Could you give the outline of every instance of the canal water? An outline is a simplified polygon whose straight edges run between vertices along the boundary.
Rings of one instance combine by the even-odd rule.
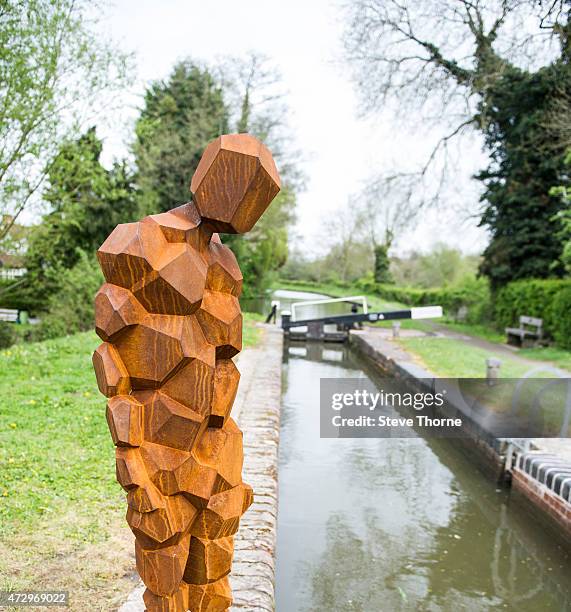
[[[293,343],[284,349],[283,377],[284,381],[280,443],[276,612],[338,612],[457,611],[571,611],[571,559],[554,538],[505,491],[497,488],[447,439],[320,439],[319,434],[319,380],[324,377],[375,377],[369,366],[343,345]]]

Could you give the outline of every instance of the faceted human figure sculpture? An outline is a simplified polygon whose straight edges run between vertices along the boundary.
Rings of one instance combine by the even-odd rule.
[[[242,481],[242,433],[230,416],[240,377],[232,359],[242,348],[242,318],[238,301],[243,280],[234,255],[220,240],[218,233],[242,233],[250,230],[280,189],[280,180],[270,151],[250,134],[223,135],[207,146],[191,182],[192,201],[168,212],[145,217],[141,222],[118,225],[97,252],[106,282],[96,295],[96,331],[103,341],[94,354],[93,362],[100,391],[108,397],[107,420],[116,449],[116,477],[127,493],[127,521],[134,534],[137,569],[147,587],[143,598],[148,612],[211,612],[228,609],[232,601],[228,578],[231,568],[234,538],[241,516],[253,501],[253,490]]]

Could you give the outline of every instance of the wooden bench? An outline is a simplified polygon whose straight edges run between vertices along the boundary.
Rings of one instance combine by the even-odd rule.
[[[0,321],[13,322],[18,322],[19,318],[19,314],[18,310],[12,309],[4,309],[0,308]]]
[[[506,328],[505,331],[507,335],[507,343],[513,345],[524,347],[534,346],[542,341],[542,331],[543,319],[527,316],[520,316],[519,321],[519,328]]]

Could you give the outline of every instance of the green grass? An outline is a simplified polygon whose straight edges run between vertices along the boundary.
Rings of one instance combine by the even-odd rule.
[[[82,520],[70,523],[61,537],[90,541],[102,534],[101,517],[105,508],[123,502],[123,494],[115,479],[114,454],[104,415],[105,400],[98,391],[91,362],[91,355],[100,342],[94,332],[86,332],[63,338],[30,344],[19,344],[0,352],[0,537],[5,537],[16,530],[31,530],[39,519],[60,516],[70,512],[80,512]],[[244,347],[253,346],[259,341],[261,332],[253,323],[259,318],[246,313],[244,317]]]
[[[467,343],[447,338],[437,337],[419,337],[417,338],[402,338],[398,341],[406,350],[418,356],[428,369],[441,377],[475,378],[486,377],[486,359],[490,357],[498,358],[502,363],[500,371],[503,378],[516,378],[522,376],[531,369],[528,365],[506,357],[504,354],[496,353],[477,347],[468,345]]]
[[[521,378],[534,367],[503,355],[485,350],[450,338],[434,337],[418,337],[416,338],[404,338],[398,341],[406,350],[417,356],[428,369],[438,376],[444,378],[485,378],[486,372],[485,360],[490,357],[495,357],[501,360],[500,378]],[[523,416],[534,408],[533,401],[541,390],[545,431],[549,431],[553,435],[559,435],[562,424],[562,408],[565,404],[566,387],[557,387],[549,390],[546,395],[543,384],[530,380],[525,388],[527,393],[522,396],[520,408]],[[512,387],[488,389],[484,380],[481,385],[477,384],[466,386],[465,390],[471,389],[476,392],[475,397],[479,397],[487,407],[501,412],[511,409]],[[551,375],[545,371],[537,374],[535,378],[545,378]]]
[[[91,363],[91,355],[99,342],[94,332],[87,332],[64,338],[26,345],[20,344],[0,353],[0,497],[0,535],[4,536],[17,528],[31,529],[35,521],[46,515],[64,513],[74,506],[92,515],[86,533],[77,534],[72,523],[63,537],[89,537],[97,533],[98,513],[103,506],[119,499],[120,489],[115,482],[112,446],[104,417],[104,400],[98,391]]]
[[[506,340],[506,335],[493,328],[482,324],[459,323],[447,318],[442,319],[437,321],[438,324],[441,324],[450,330],[458,333],[476,337],[492,342],[501,344],[505,344]]]
[[[496,357],[502,362],[501,375],[507,378],[520,376],[534,367],[521,362],[516,359],[512,359],[504,353],[486,350],[462,341],[449,338],[440,338],[428,337],[402,339],[403,346],[420,357],[431,370],[440,376],[467,377],[477,377],[485,375],[485,358],[490,357]],[[555,347],[538,347],[518,350],[517,356],[534,361],[545,362],[550,365],[566,370],[571,371],[571,352]],[[448,323],[445,327],[464,334],[478,337],[502,345],[505,337],[483,326]],[[546,376],[547,372],[540,375]]]
[[[557,347],[538,347],[536,348],[520,349],[518,354],[524,357],[535,360],[548,362],[558,367],[571,371],[571,352]]]
[[[261,338],[262,330],[254,325],[257,322],[265,320],[265,316],[257,313],[245,313],[242,314],[244,319],[243,330],[243,348],[250,347],[257,345]]]

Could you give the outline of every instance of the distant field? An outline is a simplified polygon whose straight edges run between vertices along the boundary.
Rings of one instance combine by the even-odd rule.
[[[396,302],[390,302],[381,298],[376,295],[364,292],[362,290],[354,288],[343,288],[332,284],[308,283],[300,281],[291,281],[285,280],[276,282],[274,288],[313,292],[322,294],[333,297],[342,297],[354,295],[365,295],[370,309],[378,310],[404,307],[404,305]]]
[[[131,535],[124,522],[125,507],[123,491],[115,480],[114,454],[105,419],[105,401],[98,391],[91,363],[91,354],[100,342],[95,333],[89,332],[39,343],[17,345],[0,352],[0,588],[69,589],[72,593],[72,610],[110,610],[113,601],[120,601],[132,586]],[[254,327],[254,317],[245,314],[244,344],[251,347],[258,341],[261,330]]]

